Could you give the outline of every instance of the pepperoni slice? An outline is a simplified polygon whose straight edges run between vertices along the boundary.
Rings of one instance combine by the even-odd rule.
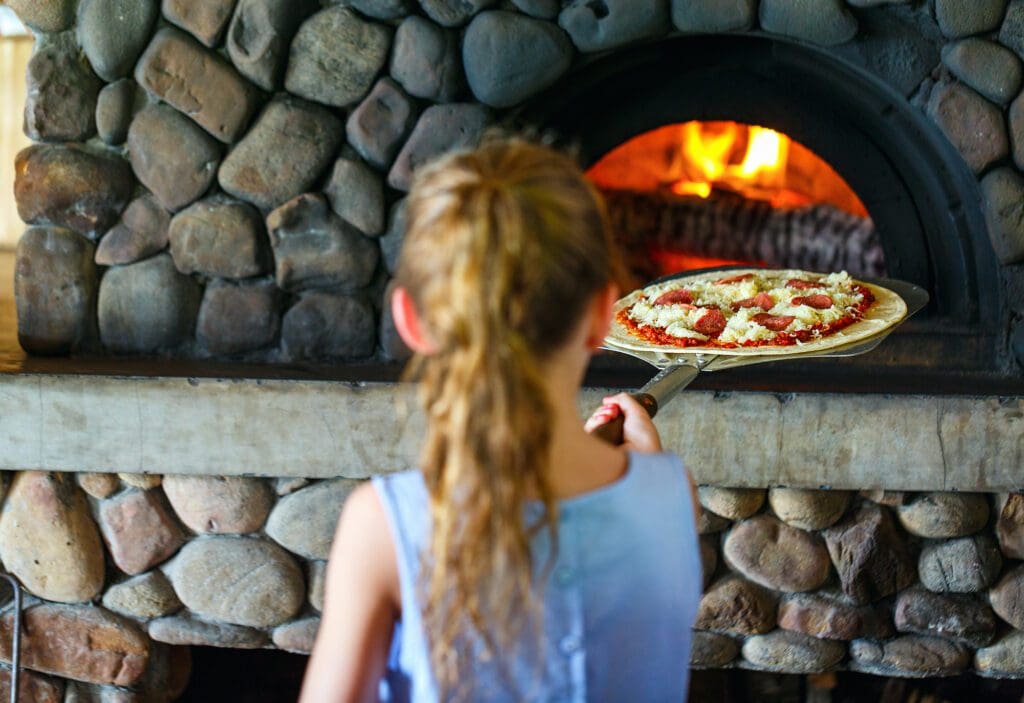
[[[794,305],[805,305],[817,309],[830,309],[833,305],[833,301],[830,296],[823,294],[816,294],[808,296],[798,296],[793,298],[791,302]]]
[[[686,289],[678,289],[669,291],[661,295],[654,301],[653,305],[666,305],[683,303],[686,304],[691,304],[693,301],[692,293]]]
[[[727,284],[736,283],[741,281],[750,279],[754,277],[753,273],[744,274],[715,280],[715,284]]]
[[[765,327],[770,330],[778,332],[784,331],[796,318],[788,315],[776,316],[765,313],[760,313],[750,318],[756,323]]]
[[[694,328],[695,331],[710,337],[716,337],[725,329],[727,322],[725,317],[721,311],[717,309],[709,309],[706,314],[696,321]]]
[[[744,308],[759,307],[766,311],[770,310],[774,305],[774,301],[770,295],[762,292],[752,297],[738,301],[731,306],[734,311]]]
[[[822,287],[822,284],[817,282],[800,279],[789,279],[786,284],[787,287],[803,290],[818,288]]]

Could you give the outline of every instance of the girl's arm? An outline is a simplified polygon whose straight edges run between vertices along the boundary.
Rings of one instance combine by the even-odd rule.
[[[399,613],[400,600],[395,549],[382,505],[370,484],[365,484],[354,491],[345,503],[335,536],[327,566],[324,609],[316,641],[307,669],[299,703],[335,703],[379,700],[379,685],[385,670],[393,628]]]

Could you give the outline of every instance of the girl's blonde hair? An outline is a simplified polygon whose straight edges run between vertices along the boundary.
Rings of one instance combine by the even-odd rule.
[[[520,138],[491,138],[475,150],[451,154],[420,170],[408,199],[408,228],[396,277],[409,294],[435,351],[414,357],[407,373],[420,381],[419,397],[428,418],[428,431],[421,461],[431,499],[432,539],[424,570],[424,612],[433,668],[442,692],[450,693],[471,677],[465,642],[471,639],[496,659],[519,639],[533,607],[530,538],[546,529],[557,546],[557,509],[547,478],[552,415],[542,375],[542,361],[567,341],[595,294],[615,278],[618,268],[602,198],[569,157]],[[539,497],[545,508],[543,519],[527,525],[523,504],[531,494]]]

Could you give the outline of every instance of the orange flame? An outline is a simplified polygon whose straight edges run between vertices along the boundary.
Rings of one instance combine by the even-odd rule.
[[[740,125],[734,122],[712,122],[706,123],[691,121],[680,125],[680,147],[669,171],[675,177],[670,190],[680,195],[696,195],[703,198],[709,197],[715,186],[727,188],[741,193],[768,188],[778,188],[783,184],[790,140],[778,132],[764,127]]]

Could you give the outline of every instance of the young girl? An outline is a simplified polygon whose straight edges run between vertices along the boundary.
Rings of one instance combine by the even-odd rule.
[[[385,700],[550,701],[682,701],[686,697],[691,630],[700,594],[701,576],[692,486],[677,457],[660,453],[659,435],[643,409],[626,394],[615,395],[583,427],[577,414],[576,399],[588,360],[605,336],[615,298],[613,249],[601,199],[569,158],[519,139],[504,139],[446,157],[420,171],[409,197],[409,225],[391,302],[396,328],[416,355],[410,365],[429,424],[419,470],[380,477],[354,491],[344,506],[328,566],[324,614],[301,697],[302,703]],[[626,444],[615,448],[586,431],[623,412]]]

